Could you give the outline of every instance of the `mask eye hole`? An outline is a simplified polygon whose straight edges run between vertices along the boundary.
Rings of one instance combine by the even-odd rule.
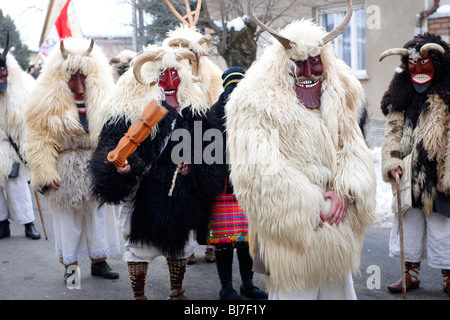
[[[428,59],[423,59],[422,61],[421,59],[421,64],[425,64],[430,60]]]
[[[409,62],[413,64],[416,64],[418,62],[412,59],[409,59]]]

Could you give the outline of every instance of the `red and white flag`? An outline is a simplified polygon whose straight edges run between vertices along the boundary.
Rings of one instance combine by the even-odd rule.
[[[49,55],[52,50],[61,40],[72,36],[72,32],[69,21],[68,16],[68,8],[71,0],[68,0],[62,9],[54,24],[49,33],[46,39],[42,44],[39,53],[41,57],[44,61]]]

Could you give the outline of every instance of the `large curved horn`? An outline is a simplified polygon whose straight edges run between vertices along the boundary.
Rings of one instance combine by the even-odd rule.
[[[184,49],[181,49],[176,52],[177,57],[177,61],[184,59],[186,59],[192,61],[196,60],[195,54],[192,51]]]
[[[9,45],[10,39],[9,34],[9,30],[7,30],[6,37],[6,42],[3,52],[1,56],[1,59],[5,60],[8,52],[9,50]]]
[[[198,40],[198,44],[202,45],[202,44],[206,43],[207,45],[208,46],[209,46],[212,39],[212,36],[208,34],[209,35],[203,35],[199,41]]]
[[[190,47],[190,43],[189,40],[181,38],[177,38],[173,39],[168,42],[168,46],[176,48],[180,47],[183,48],[188,48]]]
[[[352,15],[353,12],[351,0],[347,0],[347,4],[348,8],[345,16],[343,20],[336,28],[326,35],[323,39],[323,43],[325,44],[331,41],[344,32],[346,28],[350,22]]]
[[[427,55],[430,50],[436,50],[442,53],[442,54],[446,52],[445,51],[443,47],[438,44],[434,43],[428,43],[424,45],[423,45],[420,50],[420,55],[423,59]]]
[[[133,74],[137,81],[142,84],[144,85],[142,78],[141,71],[143,65],[148,62],[161,60],[162,59],[162,55],[160,55],[160,51],[154,52],[155,51],[151,52],[142,52],[144,53],[138,55],[133,61]],[[154,84],[153,82],[150,86]]]
[[[69,54],[67,50],[65,48],[64,44],[64,40],[61,40],[60,44],[60,48],[63,58],[66,59],[68,58],[68,54]]]
[[[385,57],[393,55],[409,55],[409,51],[407,49],[403,48],[397,48],[393,49],[389,49],[385,51],[380,55],[379,59],[380,63]]]
[[[91,39],[90,45],[86,52],[85,53],[86,56],[89,56],[91,53],[94,47],[95,42],[93,41],[95,40]]]
[[[254,12],[253,4],[252,0],[250,5],[251,7],[250,14],[252,19],[256,24],[269,33],[281,43],[286,50],[292,49],[293,45],[293,42],[288,39],[284,37],[278,32],[262,23],[256,16]]]

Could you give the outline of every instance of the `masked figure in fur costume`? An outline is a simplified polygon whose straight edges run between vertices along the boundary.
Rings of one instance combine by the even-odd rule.
[[[192,230],[205,237],[212,199],[223,187],[223,164],[205,165],[201,158],[207,144],[201,138],[206,130],[219,127],[205,116],[209,108],[205,94],[196,83],[191,66],[196,60],[191,50],[168,47],[149,46],[132,61],[133,67],[120,78],[113,93],[105,105],[109,115],[101,132],[99,144],[91,160],[91,172],[94,178],[94,192],[103,202],[119,204],[124,204],[121,213],[124,218],[124,233],[126,240],[124,259],[128,264],[129,275],[135,299],[147,299],[145,295],[145,286],[148,264],[155,258],[162,255],[166,257],[169,270],[170,282],[169,300],[187,299],[182,288],[186,267],[186,259],[193,253],[192,242]],[[128,128],[142,113],[151,100],[157,100],[168,110],[168,114],[153,130],[148,137],[127,160],[123,167],[117,168],[111,163],[105,163],[108,153],[113,150]],[[194,143],[195,137],[200,137],[200,141]],[[180,172],[174,176],[177,166]],[[182,159],[177,159],[182,152]]]
[[[25,105],[31,90],[35,83],[34,79],[24,71],[23,71],[12,54],[8,54],[9,48],[9,33],[7,33],[7,41],[0,57],[0,108],[2,116],[0,122],[0,239],[10,237],[9,219],[25,226],[25,235],[33,239],[40,239],[40,233],[35,229],[33,221],[35,220],[31,195],[28,183],[28,169],[25,165],[24,146],[24,137],[25,125],[23,120]]]
[[[404,174],[405,168],[410,167],[411,206],[403,215],[405,271],[406,285],[407,290],[419,287],[420,281],[418,277],[421,260],[427,259],[430,267],[442,269],[444,291],[449,293],[450,281],[450,217],[450,123],[449,119],[450,105],[450,52],[448,44],[436,35],[427,33],[416,36],[402,48],[386,50],[380,57],[380,61],[390,55],[401,55],[401,64],[381,102],[381,108],[386,118],[386,129],[382,149],[382,172],[384,181],[395,183],[395,174]],[[400,257],[400,249],[398,227],[398,220],[394,219],[390,242],[390,256]],[[400,280],[387,287],[392,292],[402,292],[402,284]]]
[[[60,42],[60,50],[53,50],[43,69],[27,105],[26,120],[27,127],[26,148],[31,174],[31,183],[34,188],[44,193],[49,207],[53,213],[55,237],[56,253],[60,260],[66,267],[65,280],[71,275],[67,266],[77,264],[80,257],[88,255],[92,261],[91,274],[115,279],[119,275],[112,271],[106,260],[108,254],[121,251],[113,206],[98,208],[99,204],[90,193],[91,182],[87,168],[88,162],[96,145],[98,137],[90,128],[100,118],[96,113],[114,84],[107,58],[92,40],[69,38]]]
[[[351,4],[348,0],[349,9],[342,23],[329,33],[309,21],[300,21],[289,24],[280,33],[265,26],[252,14],[252,19],[277,39],[248,71],[232,94],[226,106],[227,145],[230,155],[231,174],[235,195],[249,217],[249,244],[256,266],[260,260],[265,271],[270,299],[356,299],[351,272],[358,270],[364,235],[374,220],[376,183],[372,157],[364,141],[357,119],[362,108],[363,90],[358,80],[352,76],[344,62],[336,58],[330,41],[343,32],[351,17]]]
[[[198,31],[195,26],[190,26],[183,23],[167,33],[167,37],[161,45],[176,48],[184,48],[188,49],[194,54],[195,60],[192,61],[192,65],[194,80],[200,87],[203,92],[207,94],[207,103],[211,106],[216,102],[223,90],[221,78],[222,72],[218,66],[209,59],[209,48],[211,39],[211,35],[204,35]],[[214,246],[208,245],[205,252],[205,258],[207,262],[215,262],[215,255]],[[197,259],[193,253],[188,260],[188,264],[192,264],[196,263]]]

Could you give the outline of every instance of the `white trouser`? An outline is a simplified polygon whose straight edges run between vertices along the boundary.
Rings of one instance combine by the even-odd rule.
[[[0,187],[0,222],[9,219],[20,224],[24,224],[32,222],[35,220],[31,195],[29,186],[26,177],[20,176],[13,178],[9,178],[6,183],[5,187]]]
[[[154,247],[134,243],[132,244],[127,240],[125,247],[124,260],[128,262],[150,262],[154,259],[158,257],[163,255],[160,250]],[[198,246],[195,235],[195,231],[190,231],[189,235],[189,239],[187,244],[184,249],[184,253],[177,257],[168,257],[166,258],[181,259],[186,259],[194,253],[194,249]]]
[[[357,300],[356,293],[355,293],[353,280],[351,272],[349,272],[347,277],[340,283],[327,284],[320,289],[317,287],[311,287],[304,291],[299,290],[294,288],[291,292],[285,292],[277,290],[270,289],[268,299],[271,300]]]
[[[119,225],[122,231],[123,236],[126,241],[125,246],[124,260],[128,262],[149,262],[158,257],[163,255],[159,249],[150,246],[133,243],[132,245],[128,239],[131,231],[131,223],[132,207],[130,202],[125,202],[120,205],[119,218]],[[184,253],[177,257],[169,257],[167,258],[182,259],[190,257],[194,253],[194,249],[198,246],[195,233],[192,229],[189,234],[189,240],[184,249]]]
[[[431,267],[441,269],[450,269],[450,219],[442,215],[434,212],[428,216],[417,208],[410,208],[404,213],[402,221],[403,227],[404,253],[405,261],[410,262],[419,262],[426,259]],[[390,257],[400,258],[399,228],[398,223],[398,215],[395,215],[393,222],[391,233],[389,246],[390,250]]]
[[[109,205],[103,205],[99,208],[96,204],[93,210],[80,209],[78,210],[60,210],[53,212],[53,216],[55,239],[56,255],[63,258],[63,264],[69,264],[74,263],[84,256],[88,256],[94,259],[104,258],[115,252],[120,252],[120,244],[114,207]]]

